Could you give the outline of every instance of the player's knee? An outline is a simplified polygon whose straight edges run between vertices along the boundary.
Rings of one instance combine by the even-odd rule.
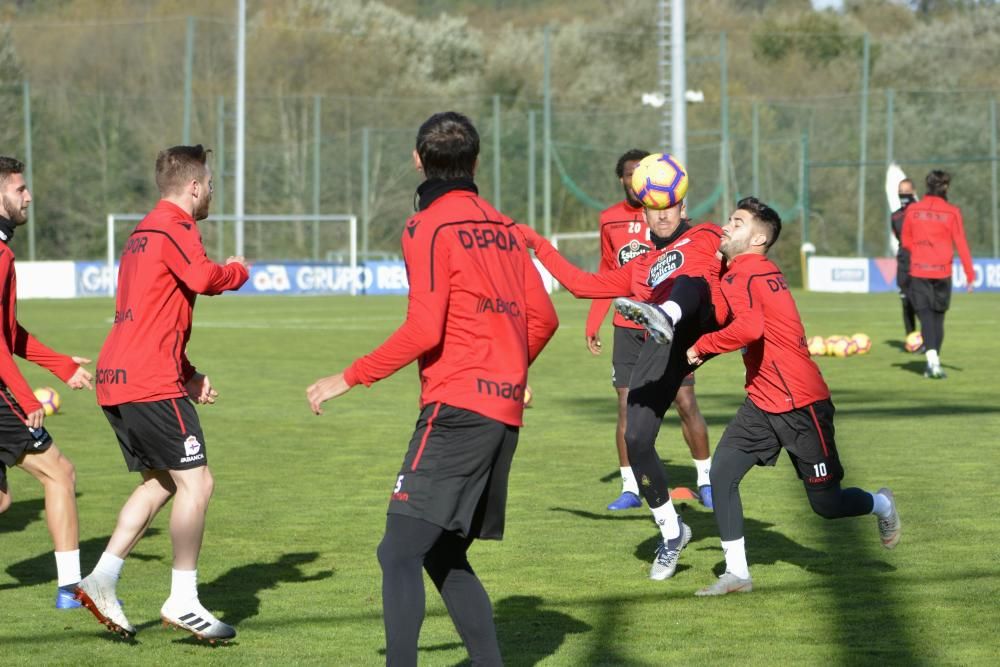
[[[11,499],[10,494],[6,492],[0,491],[0,514],[4,513],[11,505]]]
[[[75,491],[76,475],[75,467],[71,461],[64,457],[60,457],[57,467],[58,479],[61,484]]]

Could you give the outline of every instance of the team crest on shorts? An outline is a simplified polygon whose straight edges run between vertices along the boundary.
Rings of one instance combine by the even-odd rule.
[[[187,456],[192,456],[198,453],[201,448],[201,444],[194,435],[190,435],[184,442],[185,451]]]

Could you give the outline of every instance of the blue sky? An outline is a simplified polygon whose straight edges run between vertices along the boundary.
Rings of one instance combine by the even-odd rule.
[[[812,0],[812,4],[815,9],[824,9],[833,7],[839,10],[843,8],[843,0]]]

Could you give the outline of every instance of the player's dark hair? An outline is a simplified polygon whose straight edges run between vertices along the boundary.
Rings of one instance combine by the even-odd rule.
[[[212,151],[200,144],[193,146],[185,146],[181,145],[168,148],[159,153],[156,160],[156,183],[161,196],[174,194],[192,180],[200,180],[205,177],[208,154]]]
[[[764,227],[765,233],[768,239],[766,244],[765,249],[769,249],[777,240],[780,235],[782,225],[780,217],[774,209],[754,197],[748,197],[741,200],[737,203],[737,208],[751,213],[755,221]]]
[[[11,157],[2,156],[0,159],[0,184],[5,183],[10,176],[14,174],[20,174],[24,173],[24,164],[20,161]]]
[[[944,198],[947,198],[948,189],[950,184],[951,176],[948,172],[941,170],[932,170],[926,177],[927,194]]]
[[[468,179],[472,181],[479,152],[479,134],[468,117],[453,111],[435,113],[420,126],[416,139],[416,150],[422,164],[424,174],[427,179],[436,178],[445,180]]]
[[[634,148],[627,151],[618,159],[615,170],[616,176],[620,179],[624,176],[625,164],[630,161],[638,161],[649,155],[650,153],[641,149]]]

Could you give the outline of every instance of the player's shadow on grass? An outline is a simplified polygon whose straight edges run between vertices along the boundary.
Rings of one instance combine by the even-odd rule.
[[[37,498],[29,500],[16,501],[11,504],[7,511],[0,515],[0,535],[7,533],[20,532],[36,521],[41,519],[44,508],[44,498]]]
[[[199,596],[207,608],[220,611],[219,615],[225,623],[235,626],[247,619],[256,616],[260,610],[259,591],[273,589],[283,583],[304,583],[322,580],[333,576],[334,570],[323,570],[311,575],[305,574],[300,568],[317,560],[319,556],[318,552],[284,554],[272,562],[254,563],[233,568],[213,581],[199,587]]]
[[[500,600],[494,604],[494,615],[498,638],[505,665],[534,665],[555,654],[563,643],[567,635],[589,632],[591,626],[565,613],[543,608],[543,599],[537,596],[515,595]],[[440,645],[421,647],[419,652],[450,649],[463,646],[460,642]],[[456,663],[454,667],[464,667],[471,664],[468,658]]]
[[[36,556],[14,563],[7,567],[6,572],[17,582],[0,585],[0,590],[10,589],[47,583],[56,579],[56,569],[53,555],[50,550]],[[81,570],[86,573],[95,565],[108,543],[110,536],[105,536],[88,539],[80,543]],[[133,551],[128,558],[142,561],[161,560],[161,556],[145,554]],[[151,527],[146,531],[145,536],[157,536],[161,531],[157,528]]]
[[[896,368],[900,368],[906,371],[922,376],[927,368],[927,362],[921,359],[902,362],[891,364]],[[947,371],[959,371],[964,370],[960,367],[942,363],[941,367]]]

